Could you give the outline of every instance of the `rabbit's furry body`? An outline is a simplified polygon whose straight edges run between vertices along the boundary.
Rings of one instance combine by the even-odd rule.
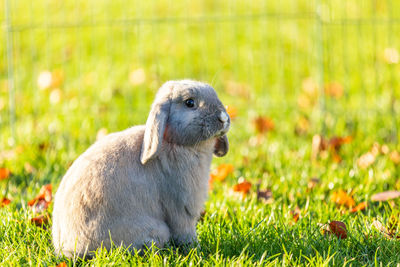
[[[123,245],[138,249],[154,244],[159,248],[171,239],[178,244],[196,242],[196,225],[207,196],[209,171],[213,153],[220,156],[227,152],[227,142],[223,152],[215,150],[217,140],[227,141],[225,134],[229,127],[228,123],[204,124],[214,114],[210,110],[225,112],[214,91],[210,86],[201,83],[189,81],[167,82],[160,90],[153,105],[146,126],[136,126],[121,132],[110,134],[95,143],[74,162],[63,178],[55,197],[53,216],[53,242],[57,252],[69,256],[75,254],[82,256],[101,247],[110,248],[112,242],[117,245]],[[174,99],[192,89],[199,92],[201,96],[190,93],[183,98],[203,97],[210,109],[204,111],[207,116],[197,115],[202,110],[199,103],[198,111],[192,116],[183,109],[177,111],[182,99],[176,100],[176,106]],[[195,120],[199,120],[199,126],[191,128]],[[170,103],[165,106],[166,100]]]

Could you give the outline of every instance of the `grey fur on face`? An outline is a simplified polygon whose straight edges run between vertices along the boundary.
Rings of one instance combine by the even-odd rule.
[[[128,246],[132,249],[140,249],[153,243],[162,248],[166,242],[173,240],[179,244],[196,242],[196,224],[207,196],[209,173],[212,155],[221,156],[226,154],[229,147],[226,135],[230,125],[230,119],[212,87],[200,82],[185,80],[167,82],[159,90],[153,103],[145,126],[136,126],[121,132],[111,134],[95,143],[74,162],[63,178],[56,194],[53,213],[53,225],[52,232],[54,245],[57,252],[70,256],[76,254],[81,256],[100,247],[110,248],[111,244],[110,237],[115,244]]]

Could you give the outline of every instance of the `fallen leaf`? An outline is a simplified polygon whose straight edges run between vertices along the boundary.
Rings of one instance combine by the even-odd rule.
[[[367,202],[362,202],[360,203],[349,211],[352,213],[354,213],[360,211],[365,210],[367,206]]]
[[[64,262],[62,262],[55,267],[67,267],[68,265]]]
[[[347,230],[346,226],[343,222],[339,221],[333,221],[329,223],[330,231],[331,233],[335,234],[338,238],[345,239],[347,238]]]
[[[353,138],[350,136],[343,137],[339,137],[335,136],[336,137],[333,137],[329,140],[328,145],[331,149],[338,151],[344,143],[345,144],[351,143]]]
[[[231,119],[232,120],[236,118],[237,116],[238,111],[237,110],[235,107],[231,106],[227,106],[226,110],[228,114]]]
[[[239,192],[243,194],[243,195],[247,195],[249,192],[251,188],[252,184],[250,182],[243,179],[239,179],[239,183],[233,186],[233,190],[236,192]]]
[[[260,186],[261,185],[257,184],[257,200],[260,200],[265,202],[270,203],[272,199],[272,191],[268,189],[264,190],[260,190]],[[250,185],[251,187],[251,184]]]
[[[372,152],[368,152],[364,154],[359,158],[358,157],[357,164],[360,168],[365,169],[375,162],[375,156]]]
[[[399,53],[396,48],[390,47],[386,48],[385,47],[384,54],[384,59],[387,64],[396,64],[398,63],[400,58]]]
[[[400,153],[397,151],[392,151],[389,155],[390,158],[392,162],[396,164],[400,164]]]
[[[253,121],[257,132],[261,134],[269,131],[274,130],[275,126],[274,122],[270,119],[271,118],[259,116]]]
[[[392,199],[399,198],[400,196],[400,191],[386,191],[384,192],[378,193],[371,196],[371,200],[374,201],[387,201]]]
[[[39,150],[44,151],[48,149],[49,145],[49,143],[45,142],[43,142],[38,145]]]
[[[341,161],[341,158],[339,154],[338,154],[340,149],[343,144],[347,144],[351,142],[353,138],[351,136],[341,137],[337,137],[337,136],[330,138],[332,139],[327,140],[323,137],[320,135],[314,135],[312,141],[312,160],[315,160],[321,152],[328,150],[329,150],[334,161],[339,162]]]
[[[349,208],[351,208],[355,206],[355,202],[354,199],[343,190],[339,190],[339,191],[333,193],[331,199],[333,203],[334,201],[337,205],[341,206],[345,206]]]
[[[39,213],[47,209],[52,199],[52,186],[51,184],[47,184],[42,187],[38,195],[33,199],[28,202],[28,207],[29,205],[32,209],[34,213]]]
[[[331,97],[338,99],[342,97],[343,95],[343,87],[340,83],[336,82],[330,82],[332,83],[328,83],[325,87],[325,94]]]
[[[11,171],[7,168],[0,168],[0,180],[4,180],[9,178],[11,173]]]
[[[32,223],[39,227],[45,227],[49,222],[49,216],[48,214],[44,214],[33,218],[30,220],[31,222]]]
[[[310,188],[310,190],[314,188],[320,183],[320,179],[318,178],[314,177],[312,178],[308,181],[308,185],[307,186],[309,190]]]
[[[233,172],[234,168],[235,167],[231,164],[221,164],[215,170],[211,172],[210,177],[210,181],[212,182],[216,181],[220,181],[220,182],[226,179],[227,176]]]
[[[300,217],[301,211],[299,207],[297,205],[294,210],[290,211],[291,214],[293,218],[294,223],[297,223]]]
[[[1,203],[0,202],[0,207],[3,207],[9,205],[11,202],[11,200],[10,200],[5,197],[3,197]]]

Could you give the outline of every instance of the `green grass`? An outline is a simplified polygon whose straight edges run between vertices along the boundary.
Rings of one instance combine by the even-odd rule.
[[[198,225],[199,247],[183,254],[178,248],[149,251],[145,256],[129,255],[119,247],[110,252],[99,250],[96,258],[85,262],[93,265],[130,264],[157,265],[301,265],[317,266],[326,265],[394,265],[400,261],[400,244],[398,240],[388,239],[371,226],[375,218],[386,224],[392,216],[399,218],[399,202],[370,203],[371,194],[387,190],[400,189],[400,167],[392,162],[387,155],[381,155],[368,169],[360,169],[355,161],[376,142],[387,144],[390,150],[400,150],[398,143],[400,64],[388,64],[384,54],[386,48],[400,49],[399,3],[395,1],[267,1],[140,1],[127,5],[125,1],[49,1],[5,0],[10,3],[11,28],[7,32],[4,5],[0,6],[0,125],[0,167],[8,167],[14,173],[9,180],[0,182],[0,194],[13,200],[9,206],[0,209],[0,265],[56,265],[61,262],[74,263],[66,259],[54,257],[50,231],[33,226],[29,220],[34,216],[25,203],[36,195],[43,184],[52,183],[55,190],[61,178],[73,160],[95,141],[98,130],[105,127],[110,133],[145,122],[154,94],[161,84],[170,79],[190,78],[207,81],[215,87],[224,103],[237,108],[239,116],[233,122],[229,135],[231,150],[226,157],[213,160],[212,169],[222,163],[232,163],[236,170],[222,183],[215,183],[206,205],[206,216]],[[315,133],[328,137],[353,135],[353,142],[343,146],[340,152],[343,161],[337,164],[330,158],[311,161],[311,140]],[[240,177],[272,190],[274,201],[268,205],[257,200],[254,186],[250,194],[243,199],[232,193],[231,189]],[[340,211],[330,200],[332,192],[340,189],[351,191],[356,202],[369,201],[368,210],[354,214]],[[11,124],[7,68],[7,36],[12,39],[16,122]],[[251,122],[257,115],[266,115],[275,122],[275,130],[266,134],[262,144],[254,145],[253,139],[257,134]],[[346,222],[349,238],[342,240],[321,234],[319,223],[326,223],[333,220]],[[40,91],[37,84],[38,75],[45,70],[62,72],[63,79],[57,91],[53,88]],[[319,91],[313,98],[316,102],[315,106],[300,107],[297,100],[304,94],[301,83],[309,77],[316,83]],[[336,81],[344,87],[344,95],[338,99],[323,94],[323,86]],[[146,77],[143,83],[134,86],[129,80],[129,73],[142,68]],[[296,126],[303,117],[311,123],[306,133],[295,134]],[[321,183],[310,192],[306,186],[311,177],[320,177]],[[297,205],[302,211],[301,219],[294,224],[291,213]],[[60,92],[60,102],[50,102],[51,93]],[[27,162],[36,169],[32,174],[23,167]]]

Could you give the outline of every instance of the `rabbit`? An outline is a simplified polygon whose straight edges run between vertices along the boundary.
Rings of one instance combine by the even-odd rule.
[[[222,157],[230,150],[226,134],[230,127],[230,118],[215,91],[210,85],[192,80],[167,81],[158,91],[145,125],[135,126],[120,132],[110,134],[97,141],[75,160],[64,176],[55,195],[52,222],[52,236],[55,252],[69,257],[91,255],[99,247],[109,249],[112,244],[126,246],[131,251],[145,249],[153,244],[160,248],[170,241],[178,245],[185,244],[193,244],[197,242],[196,225],[208,194],[209,174],[212,156]]]

